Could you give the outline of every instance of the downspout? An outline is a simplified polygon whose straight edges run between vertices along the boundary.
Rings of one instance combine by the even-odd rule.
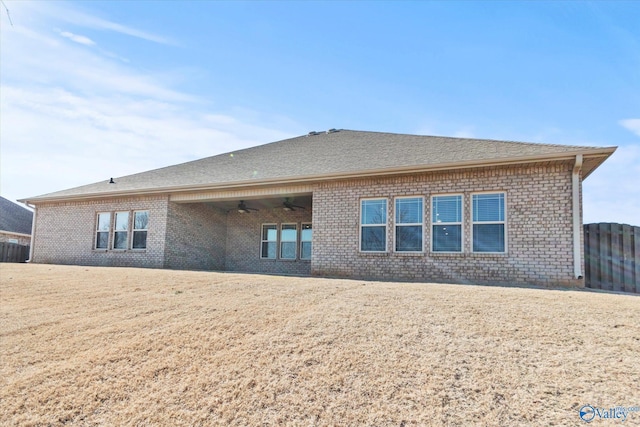
[[[582,273],[581,246],[581,239],[582,231],[580,209],[580,174],[582,169],[583,159],[583,154],[577,154],[572,175],[572,202],[573,224],[573,245],[574,273],[575,279],[582,279],[583,275]]]
[[[29,263],[33,261],[34,247],[35,238],[36,224],[37,207],[36,205],[32,206],[27,203],[25,204],[33,209],[32,228],[31,233],[31,237],[29,255],[29,259],[25,262]]]

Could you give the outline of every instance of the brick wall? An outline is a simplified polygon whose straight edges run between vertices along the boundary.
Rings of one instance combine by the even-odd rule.
[[[167,197],[139,197],[68,203],[49,203],[37,205],[34,262],[50,263],[241,271],[282,274],[307,274],[392,280],[429,281],[468,283],[531,284],[584,286],[584,282],[573,278],[572,218],[571,205],[571,170],[574,163],[567,161],[541,164],[427,173],[401,176],[329,181],[317,184],[313,189],[313,210],[285,211],[279,208],[241,214],[234,210],[227,213],[205,203],[180,204],[169,202]],[[488,191],[504,192],[506,196],[507,254],[471,253],[471,194]],[[147,250],[134,251],[94,250],[96,212],[150,210]],[[265,223],[297,223],[299,236],[301,223],[312,221],[313,216],[313,246],[312,261],[267,260],[260,258],[261,225]],[[430,252],[431,224],[430,196],[450,193],[463,194],[463,254],[434,253]],[[394,252],[394,197],[424,195],[424,254],[405,254]],[[373,197],[388,198],[387,254],[368,254],[359,252],[359,229],[360,199]]]
[[[93,201],[38,204],[37,209],[33,261],[39,263],[47,263],[110,266],[132,266],[162,268],[164,260],[168,197],[135,197]],[[94,250],[96,235],[96,218],[98,212],[112,212],[111,220],[114,221],[114,211],[149,210],[149,227],[147,237],[147,248],[143,250]],[[110,242],[113,237],[110,232]]]
[[[308,210],[285,211],[279,207],[274,209],[265,209],[241,214],[235,211],[229,212],[227,219],[227,246],[226,269],[230,271],[257,272],[264,273],[310,275],[310,261],[300,260],[260,259],[261,229],[262,224],[267,223],[278,224],[278,230],[282,223],[296,223],[298,227],[298,239],[300,235],[300,223],[312,222],[312,212]],[[298,259],[300,254],[298,245]]]
[[[431,281],[466,283],[492,283],[584,286],[584,282],[573,278],[573,261],[571,195],[571,162],[555,162],[543,164],[429,173],[383,178],[366,178],[322,183],[314,190],[313,201],[314,234],[312,275],[355,277],[390,280]],[[471,193],[488,191],[506,192],[507,254],[483,254],[471,252]],[[463,193],[463,253],[458,254],[430,253],[431,223],[430,196],[448,193]],[[425,197],[424,232],[425,252],[421,254],[403,254],[393,252],[393,213],[395,196],[421,195]],[[360,198],[388,198],[387,254],[366,254],[359,251],[359,226]]]
[[[205,203],[199,203],[181,204],[170,202],[168,206],[167,224],[164,267],[178,269],[215,270],[223,270],[225,266],[225,246],[227,230],[226,223],[226,213]]]

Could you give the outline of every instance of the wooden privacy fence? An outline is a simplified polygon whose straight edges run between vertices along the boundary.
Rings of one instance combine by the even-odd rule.
[[[623,224],[611,223],[584,224],[585,285],[590,288],[635,293],[640,294],[640,227]]]
[[[4,242],[0,242],[0,262],[15,262],[19,263],[24,262],[28,259],[29,255],[30,247],[28,246],[22,245],[15,243]]]

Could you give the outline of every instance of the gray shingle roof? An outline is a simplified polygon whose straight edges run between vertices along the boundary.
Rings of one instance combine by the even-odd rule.
[[[30,235],[32,230],[33,213],[29,210],[2,197],[0,197],[0,230],[5,231]]]
[[[386,133],[362,131],[341,130],[336,132],[322,132],[316,135],[306,135],[180,164],[122,177],[114,178],[116,184],[109,184],[107,179],[100,182],[27,199],[31,202],[66,198],[107,196],[113,194],[172,191],[196,187],[201,188],[221,188],[227,185],[250,185],[298,180],[380,173],[396,170],[426,170],[440,168],[451,168],[532,159],[542,160],[574,155],[579,153],[599,155],[603,158],[584,174],[589,173],[611,154],[615,148],[558,145],[504,141]]]

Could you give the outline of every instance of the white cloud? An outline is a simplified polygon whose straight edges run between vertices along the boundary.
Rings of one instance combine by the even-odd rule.
[[[78,13],[73,13],[67,17],[73,24],[85,26],[90,28],[108,30],[153,42],[162,44],[175,45],[176,42],[164,37],[159,36],[154,34],[136,29],[123,25],[84,14]]]
[[[115,94],[133,95],[179,101],[194,101],[197,97],[170,88],[162,79],[165,72],[153,74],[149,72],[142,72],[132,67],[123,65],[122,59],[114,54],[104,55],[102,51],[89,51],[78,46],[61,43],[57,39],[47,36],[48,31],[21,27],[15,29],[2,27],[3,59],[2,63],[3,81],[16,79],[22,85],[32,86],[36,84],[63,87],[87,93],[103,92],[115,96]]]
[[[12,19],[15,21],[16,27],[26,24],[49,22],[61,23],[75,27],[114,32],[156,43],[168,45],[178,45],[175,41],[168,37],[163,36],[147,31],[122,24],[87,13],[78,8],[82,5],[62,1],[57,2],[11,2],[10,6]]]
[[[621,125],[638,136],[640,136],[640,119],[623,119],[625,120],[620,120],[619,123]]]
[[[85,36],[79,35],[66,31],[59,31],[59,34],[63,37],[67,38],[77,43],[82,44],[88,46],[92,46],[96,44],[94,41],[89,38]]]
[[[247,147],[292,136],[292,132],[279,129],[300,129],[292,120],[246,110],[214,111],[207,107],[208,100],[172,87],[166,76],[171,74],[171,69],[153,73],[153,64],[141,64],[143,71],[123,61],[117,52],[107,55],[99,49],[86,50],[78,35],[70,32],[60,35],[83,45],[62,42],[59,38],[51,37],[51,28],[60,27],[60,21],[50,18],[61,14],[51,10],[57,3],[46,3],[50,12],[44,20],[41,13],[36,20],[23,9],[18,14],[22,22],[14,28],[2,24],[1,32],[3,59],[1,64],[2,90],[0,94],[2,155],[0,159],[1,191],[3,196],[13,200],[68,188]]]
[[[182,106],[150,99],[112,98],[97,96],[79,96],[61,89],[51,89],[35,92],[9,88],[2,101],[11,107],[2,109],[9,112],[3,119],[13,124],[3,131],[3,140],[11,141],[10,146],[4,148],[2,169],[4,174],[14,178],[25,189],[16,197],[26,197],[138,172],[250,146],[290,136],[276,130],[249,125],[232,116],[197,113]],[[4,188],[9,180],[3,180]]]

